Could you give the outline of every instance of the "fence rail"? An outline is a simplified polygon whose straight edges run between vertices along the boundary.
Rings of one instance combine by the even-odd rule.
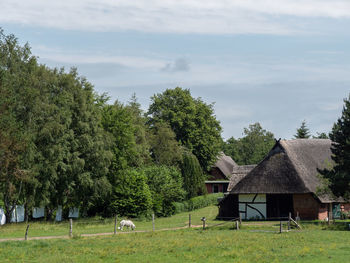
[[[42,230],[41,222],[37,222],[33,223],[29,222],[23,230],[25,230],[24,240],[36,238],[40,236],[45,237],[57,238],[61,237],[72,238],[76,236],[107,235],[115,235],[122,232],[118,226],[118,223],[123,219],[116,216],[112,218],[93,220],[74,220],[71,218],[67,221],[51,224],[52,228],[50,230],[50,224]],[[196,228],[211,229],[222,226],[233,224],[230,229],[240,230],[243,226],[243,230],[247,230],[246,225],[248,228],[259,228],[260,223],[245,221],[242,224],[242,219],[239,217],[229,217],[221,218],[226,221],[218,221],[212,218],[208,221],[205,216],[199,219],[198,214],[195,218],[189,212],[188,217],[181,217],[186,220],[177,222],[169,220],[168,223],[165,218],[158,221],[159,218],[155,218],[153,213],[151,221],[134,221],[137,227],[141,227],[134,232],[144,232],[181,229],[190,228]],[[290,217],[280,217],[268,218],[271,220],[276,221],[280,221],[279,227],[279,231],[275,230],[269,232],[278,232],[280,233],[290,231],[292,224],[296,225],[300,230],[302,228],[298,223]],[[261,228],[272,227],[271,224],[261,224]],[[287,230],[283,229],[283,225],[287,224]],[[0,235],[0,241],[4,240]],[[32,237],[30,232],[34,233]],[[127,232],[131,232],[129,228]],[[47,235],[43,232],[46,231]],[[276,227],[279,225],[273,226]]]

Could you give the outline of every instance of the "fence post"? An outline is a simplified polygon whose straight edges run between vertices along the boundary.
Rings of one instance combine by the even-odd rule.
[[[115,222],[114,227],[114,234],[117,234],[117,213],[115,216],[115,221],[114,224]]]
[[[239,230],[239,221],[238,220],[234,221],[236,222],[236,230]]]
[[[300,220],[299,213],[297,210],[296,222],[299,223]]]
[[[191,214],[189,214],[189,228],[191,228]]]
[[[241,214],[239,214],[239,220],[240,226],[242,223],[242,221]]]
[[[201,217],[203,218],[201,219],[203,223],[203,230],[205,230],[205,225],[206,227],[205,223],[206,219],[205,217]]]
[[[278,233],[282,233],[282,221],[280,221],[280,232]]]
[[[72,234],[73,228],[73,221],[71,217],[69,220],[70,224],[69,237],[72,237],[74,235]]]
[[[25,240],[27,240],[28,233],[29,225],[28,223],[25,234]]]
[[[155,231],[155,216],[153,212],[152,215],[152,230]]]
[[[291,228],[291,212],[289,212],[288,219],[288,230],[292,229]]]

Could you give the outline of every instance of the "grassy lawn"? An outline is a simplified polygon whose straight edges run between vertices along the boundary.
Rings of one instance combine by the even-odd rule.
[[[201,217],[206,216],[209,227],[205,230],[198,228],[153,232],[124,234],[93,237],[81,237],[80,234],[87,233],[112,232],[114,227],[112,219],[97,222],[89,219],[75,221],[73,230],[75,237],[71,239],[62,239],[19,241],[0,242],[0,254],[1,262],[159,262],[315,262],[350,262],[350,231],[323,230],[328,227],[320,222],[305,222],[302,231],[294,231],[286,233],[278,234],[279,222],[244,222],[239,231],[233,230],[234,223],[230,222],[219,225],[223,221],[216,221],[217,207],[213,206],[191,212],[193,225],[201,225]],[[30,236],[61,235],[68,235],[68,223],[38,223],[31,223]],[[182,213],[169,218],[156,218],[156,229],[183,227],[188,224],[188,213]],[[23,237],[26,224],[14,224],[0,227],[0,237]],[[138,230],[152,230],[152,221],[134,220]]]
[[[349,262],[350,256],[350,232],[342,231],[308,230],[278,234],[273,232],[254,232],[247,230],[234,231],[227,226],[219,228],[210,228],[206,230],[196,229],[187,229],[171,231],[136,233],[115,236],[93,237],[79,237],[71,239],[63,239],[6,242],[0,243],[0,254],[2,262],[138,262],[319,262]]]
[[[77,235],[84,234],[114,232],[114,218],[110,218],[102,220],[98,220],[97,218],[91,218],[87,219],[79,219],[73,221],[73,234]],[[68,235],[69,231],[69,222],[67,221],[58,223],[54,222],[29,222],[30,226],[28,234],[29,237],[49,236]],[[189,213],[181,213],[174,216],[165,218],[156,218],[155,223],[155,229],[157,230],[167,228],[186,227],[188,224]],[[218,222],[214,220],[219,209],[215,206],[212,206],[190,212],[191,216],[192,225],[201,225],[202,221],[200,220],[204,215],[207,219],[207,224],[213,224]],[[23,238],[27,224],[23,223],[18,223],[16,224],[7,224],[0,227],[0,239],[5,238]],[[147,230],[152,231],[152,220],[144,220],[132,219],[136,226],[136,230],[147,231]],[[119,222],[124,218],[118,218]]]

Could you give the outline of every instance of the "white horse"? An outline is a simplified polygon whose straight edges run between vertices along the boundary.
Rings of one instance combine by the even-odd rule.
[[[120,223],[120,227],[117,227],[121,230],[123,230],[123,228],[124,226],[132,229],[133,230],[136,228],[134,223],[130,220],[122,220]]]

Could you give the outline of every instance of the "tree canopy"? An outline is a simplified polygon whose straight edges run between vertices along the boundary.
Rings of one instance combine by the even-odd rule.
[[[193,98],[189,90],[178,87],[174,89],[168,89],[162,93],[154,95],[151,99],[152,102],[147,113],[150,126],[163,122],[167,123],[174,132],[176,136],[176,140],[191,151],[197,158],[203,170],[208,170],[216,159],[222,144],[221,131],[221,127],[219,122],[214,115],[213,105],[204,103],[200,98]]]
[[[244,137],[237,139],[233,137],[230,138],[224,143],[223,150],[225,154],[230,156],[236,163],[241,165],[256,164],[262,160],[271,149],[275,142],[273,133],[270,132],[263,129],[259,123],[255,123],[248,126],[250,127],[244,129]]]
[[[310,134],[309,130],[306,125],[306,121],[304,120],[301,124],[301,126],[297,129],[297,133],[293,136],[297,139],[306,139],[310,138],[311,135]]]
[[[332,130],[329,135],[332,141],[332,145],[331,149],[332,153],[332,158],[335,164],[332,170],[327,171],[323,171],[324,177],[329,180],[329,186],[333,193],[337,196],[342,196],[350,199],[350,135],[350,94],[348,99],[344,99],[344,105],[341,117],[334,124]]]

